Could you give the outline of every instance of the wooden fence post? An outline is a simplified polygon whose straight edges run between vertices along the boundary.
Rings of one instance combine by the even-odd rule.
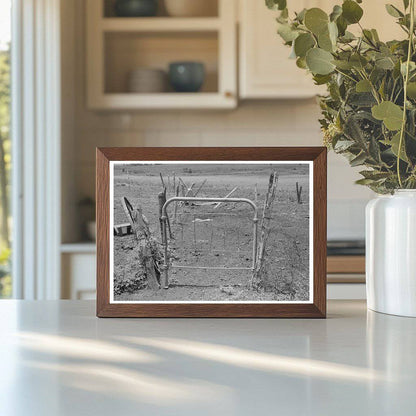
[[[163,226],[164,226],[162,218],[163,214],[162,210],[164,203],[164,192],[160,192],[158,195],[159,213],[159,223],[160,227],[161,239],[162,244],[165,244],[164,237]]]
[[[152,234],[146,218],[143,214],[141,208],[134,209],[130,202],[124,196],[121,200],[123,208],[128,218],[134,232],[138,245],[140,263],[144,273],[146,276],[149,289],[160,289],[160,274],[158,264],[162,256],[158,248],[158,245]]]
[[[278,180],[277,172],[274,172],[270,175],[268,189],[263,208],[263,211],[260,228],[260,237],[255,266],[252,277],[251,286],[253,289],[258,290],[261,284],[262,275],[264,271],[264,258],[267,241],[271,231],[270,224],[273,204],[276,196],[276,191]]]
[[[166,187],[163,177],[162,173],[161,172],[159,173],[162,185],[163,188],[167,188]]]
[[[296,186],[297,200],[298,204],[302,204],[301,194],[302,192],[302,186],[299,187],[298,181],[297,183],[296,181]]]

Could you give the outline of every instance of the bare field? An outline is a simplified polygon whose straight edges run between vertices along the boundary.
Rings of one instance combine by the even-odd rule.
[[[266,250],[266,265],[261,290],[253,291],[248,284],[251,276],[251,270],[217,270],[169,268],[169,289],[151,290],[145,287],[133,290],[115,291],[114,301],[309,301],[309,174],[307,165],[294,164],[286,165],[218,165],[177,165],[116,165],[114,171],[114,224],[128,222],[120,201],[121,197],[127,197],[134,207],[141,206],[155,237],[161,242],[157,194],[163,190],[159,174],[163,174],[166,185],[169,177],[168,198],[173,196],[173,172],[189,186],[195,182],[194,190],[207,180],[197,197],[225,197],[232,189],[237,188],[232,197],[256,200],[255,189],[257,184],[257,202],[259,218],[261,218],[270,173],[275,170],[279,175],[276,199],[274,203],[271,218],[271,231]],[[252,225],[253,211],[248,204],[226,203],[214,209],[214,205],[178,205],[175,221],[173,203],[168,210],[172,227],[173,238],[169,242],[170,254],[172,265],[179,266],[250,268],[252,264],[253,236]],[[114,287],[121,287],[124,282],[134,280],[140,266],[134,235],[114,238]],[[301,205],[296,202],[296,182],[303,188]]]

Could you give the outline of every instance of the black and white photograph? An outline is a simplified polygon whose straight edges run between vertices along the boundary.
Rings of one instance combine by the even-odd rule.
[[[312,234],[312,162],[145,162],[110,162],[110,230],[110,303],[162,302],[187,303],[269,302],[311,303],[313,295]]]

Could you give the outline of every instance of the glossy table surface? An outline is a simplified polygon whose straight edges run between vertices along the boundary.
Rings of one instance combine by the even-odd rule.
[[[97,319],[94,315],[95,303],[86,301],[31,302],[27,301],[0,301],[0,415],[5,416],[128,415],[257,415],[378,415],[416,415],[416,319],[378,314],[367,310],[364,301],[330,301],[328,320],[206,319]]]

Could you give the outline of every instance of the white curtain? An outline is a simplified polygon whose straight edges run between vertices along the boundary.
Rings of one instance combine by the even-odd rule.
[[[60,106],[60,0],[13,0],[12,13],[12,149],[13,171],[12,175],[13,249],[12,265],[13,293],[15,298],[32,299],[58,299],[60,294]]]

